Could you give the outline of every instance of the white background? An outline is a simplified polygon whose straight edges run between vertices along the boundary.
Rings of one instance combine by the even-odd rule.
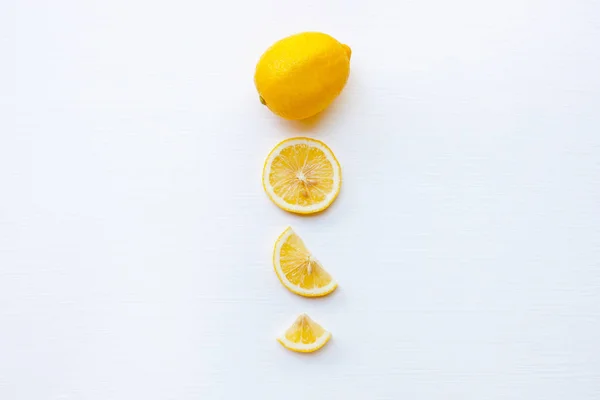
[[[434,1],[278,1],[4,0],[0,8],[1,44],[0,115],[0,400],[374,399],[598,400],[600,391],[600,2],[579,0]],[[305,29],[328,32],[353,48],[350,80],[343,94],[324,115],[307,123],[288,123],[273,115],[260,104],[252,82],[257,58],[274,40]],[[332,147],[341,162],[345,179],[340,197],[325,214],[302,218],[278,210],[266,197],[259,183],[264,156],[279,140],[299,135],[320,138]],[[341,284],[334,294],[322,300],[302,299],[283,289],[272,271],[271,253],[274,240],[289,223]],[[304,310],[335,336],[322,352],[308,356],[287,352],[274,339]]]

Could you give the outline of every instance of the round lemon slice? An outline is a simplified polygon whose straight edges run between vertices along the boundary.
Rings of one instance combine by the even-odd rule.
[[[332,335],[321,326],[305,314],[301,314],[285,333],[277,339],[285,348],[297,352],[308,353],[316,351],[323,347],[330,339]]]
[[[284,286],[291,291],[299,295],[307,297],[319,297],[324,296],[334,291],[337,287],[337,283],[308,250],[299,236],[289,227],[280,235],[275,244],[273,258],[274,269],[279,279]]]
[[[263,168],[263,186],[270,199],[278,206],[287,211],[300,214],[310,214],[322,211],[329,207],[338,195],[341,187],[342,178],[340,165],[332,151],[323,142],[313,139],[302,137],[285,140],[278,144],[268,155]]]

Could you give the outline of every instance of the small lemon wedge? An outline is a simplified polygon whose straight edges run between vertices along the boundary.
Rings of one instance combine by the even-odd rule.
[[[340,165],[330,148],[322,142],[314,139],[303,137],[297,137],[280,142],[268,155],[263,168],[263,187],[270,199],[278,206],[287,211],[300,214],[313,214],[324,210],[331,205],[338,195],[341,187],[342,178]]]
[[[337,288],[337,283],[308,250],[299,236],[289,226],[280,236],[276,241],[273,256],[274,269],[279,279],[284,286],[292,292],[305,297],[321,297],[327,295],[332,292]]]
[[[295,352],[310,353],[318,350],[324,346],[330,339],[332,335],[320,325],[314,321],[306,314],[301,314],[285,333],[277,339],[284,347]]]

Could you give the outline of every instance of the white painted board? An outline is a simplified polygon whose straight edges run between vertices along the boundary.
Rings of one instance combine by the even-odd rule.
[[[0,6],[0,117],[0,400],[216,400],[225,399],[600,400],[600,2],[591,0],[397,1],[308,0],[301,2],[268,1],[6,0]],[[276,39],[304,30],[326,31],[353,48],[351,77],[343,94],[322,117],[308,124],[283,122],[260,104],[251,79],[257,58]],[[263,158],[278,141],[299,135],[321,138],[336,152],[345,173],[342,193],[330,211],[309,219],[278,210],[264,195],[260,181]],[[322,300],[307,300],[286,292],[274,275],[270,261],[274,239],[291,224],[341,285],[336,293]],[[303,356],[287,352],[274,339],[302,311],[333,332],[333,341],[317,355]]]

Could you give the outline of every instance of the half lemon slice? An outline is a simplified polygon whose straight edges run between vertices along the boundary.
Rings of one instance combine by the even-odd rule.
[[[279,279],[284,286],[291,291],[299,295],[307,297],[319,297],[324,296],[334,291],[337,287],[337,283],[308,250],[299,236],[289,227],[280,235],[275,244],[273,258],[274,269]]]
[[[320,349],[329,341],[332,335],[321,326],[305,314],[301,314],[286,332],[277,339],[285,348],[296,352],[309,353]]]
[[[282,141],[268,154],[263,170],[263,186],[270,199],[278,206],[287,211],[300,214],[310,214],[322,211],[329,207],[338,195],[341,187],[341,168],[333,152],[323,142],[303,136]]]

